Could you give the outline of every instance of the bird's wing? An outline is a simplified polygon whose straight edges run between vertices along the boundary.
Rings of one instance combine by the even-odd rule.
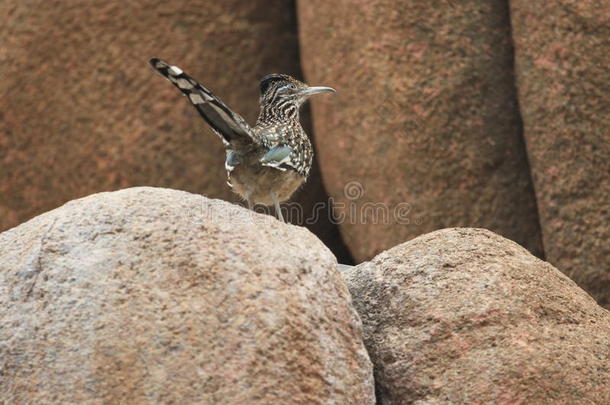
[[[239,163],[240,165],[239,157],[237,153],[233,150],[229,149],[226,149],[226,154],[225,167],[226,171],[230,174]]]
[[[204,119],[222,139],[226,144],[243,143],[249,144],[258,143],[257,138],[245,120],[238,114],[232,111],[217,97],[209,90],[179,68],[171,65],[158,58],[151,58],[149,63],[157,72],[167,79],[179,89],[189,100],[199,113]]]
[[[283,171],[288,169],[297,170],[292,161],[293,149],[287,146],[277,146],[272,148],[267,152],[263,156],[260,160],[262,165],[276,168]]]

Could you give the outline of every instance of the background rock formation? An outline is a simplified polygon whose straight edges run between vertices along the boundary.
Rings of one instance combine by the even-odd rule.
[[[182,192],[163,189],[137,188],[91,196],[71,202],[0,235],[0,398],[11,403],[89,403],[374,404],[374,395],[371,364],[361,339],[361,325],[330,251],[313,235],[303,228],[281,224],[269,216],[254,214],[224,202]]]
[[[505,3],[493,0],[458,2],[417,1],[338,1],[307,0],[298,2],[303,64],[308,81],[332,84],[339,91],[334,99],[314,100],[314,126],[324,180],[329,194],[346,208],[349,219],[340,225],[344,240],[358,261],[371,258],[374,254],[423,233],[450,226],[473,226],[489,228],[523,245],[539,256],[542,252],[536,207],[523,143],[512,69],[512,52],[508,9]],[[381,217],[370,204],[381,204],[386,208],[386,217]],[[354,218],[349,210],[353,205],[356,213]]]
[[[0,165],[0,229],[5,229],[72,199],[100,191],[139,185],[153,185],[186,190],[232,201],[237,199],[227,187],[222,144],[177,91],[149,68],[147,58],[158,56],[179,65],[212,88],[225,102],[253,123],[258,113],[258,79],[273,70],[300,75],[295,8],[292,3],[280,0],[171,2],[154,0],[132,2],[100,0],[65,2],[36,0],[26,2],[15,0],[1,6],[0,47]],[[311,229],[343,259],[349,260],[336,229],[324,210]],[[310,215],[314,202],[327,200],[316,168],[311,179],[295,199],[303,205],[305,217]]]
[[[211,87],[226,102],[252,122],[257,115],[257,79],[273,70],[300,76],[302,59],[309,83],[337,86],[338,94],[316,99],[314,144],[323,167],[315,166],[309,183],[293,198],[303,209],[291,215],[291,223],[305,224],[345,263],[370,259],[378,252],[426,232],[450,226],[483,226],[515,241],[560,268],[603,304],[610,308],[610,97],[610,80],[606,63],[610,27],[608,4],[601,1],[387,0],[216,1],[194,0],[189,2],[86,0],[76,2],[6,0],[0,8],[0,231],[74,198],[101,191],[140,185],[153,185],[181,189],[235,202],[235,197],[226,186],[221,143],[176,90],[151,71],[145,61],[154,54],[180,65]],[[332,197],[349,252],[331,218],[322,177]]]
[[[539,211],[546,258],[596,297],[602,305],[610,306],[610,76],[608,72],[608,55],[610,47],[610,6],[609,2],[568,0],[552,1],[532,1],[510,0],[515,47],[520,101],[528,153],[530,158]]]
[[[486,230],[474,229],[447,229],[424,235],[380,254],[370,262],[354,267],[343,273],[363,323],[365,343],[374,365],[378,404],[443,403],[609,403],[610,313],[597,305],[594,300],[554,267],[534,257],[520,246]]]

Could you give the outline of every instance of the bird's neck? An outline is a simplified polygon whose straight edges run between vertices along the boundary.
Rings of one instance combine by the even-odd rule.
[[[256,125],[275,124],[285,124],[300,125],[299,109],[298,106],[284,106],[283,108],[279,108],[276,106],[261,106],[260,112],[257,121]]]

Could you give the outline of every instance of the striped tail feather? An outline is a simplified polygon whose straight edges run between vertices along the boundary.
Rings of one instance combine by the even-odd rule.
[[[241,116],[230,109],[218,98],[214,94],[176,66],[171,65],[160,59],[156,58],[151,58],[148,63],[160,74],[176,86],[197,110],[202,117],[222,139],[225,144],[244,143],[249,144],[258,142],[250,127]]]

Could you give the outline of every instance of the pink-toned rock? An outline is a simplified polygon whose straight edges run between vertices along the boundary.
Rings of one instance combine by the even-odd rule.
[[[600,304],[610,308],[610,78],[608,71],[608,56],[610,32],[610,6],[608,2],[585,0],[533,1],[511,0],[511,13],[516,52],[516,63],[520,104],[523,118],[525,136],[536,191],[546,258],[592,294]]]
[[[345,270],[343,274],[363,323],[365,343],[374,365],[378,404],[460,404],[473,403],[524,404],[610,404],[610,313],[596,304],[594,300],[571,280],[551,265],[536,258],[515,243],[486,230],[459,228],[438,231],[424,235],[380,254],[370,262]]]
[[[0,398],[10,404],[90,403],[231,404],[373,404],[375,400],[371,364],[361,339],[362,327],[330,251],[306,229],[282,224],[268,216],[257,214],[224,202],[168,189],[136,188],[89,196],[72,202],[0,234]]]
[[[313,100],[315,135],[326,189],[347,216],[340,226],[344,239],[357,260],[366,260],[383,250],[423,233],[448,226],[478,226],[488,228],[518,242],[537,254],[542,254],[535,200],[528,169],[515,91],[508,11],[506,3],[493,0],[463,2],[419,0],[370,0],[346,1],[303,0],[298,2],[302,57],[307,81],[334,86],[339,92],[332,98]]]
[[[206,84],[230,106],[252,122],[258,114],[258,80],[265,74],[276,71],[299,75],[299,57],[294,4],[280,0],[171,1],[145,0],[134,2],[111,0],[83,0],[75,2],[7,0],[0,9],[0,187],[0,230],[6,229],[72,199],[96,192],[132,186],[151,185],[181,189],[231,201],[238,201],[226,184],[223,146],[195,111],[174,88],[153,72],[147,64],[149,57],[157,56],[179,65]],[[315,202],[327,200],[317,171],[295,199],[303,205],[304,216],[309,216]],[[345,256],[336,227],[331,224],[325,211],[310,228],[340,256]]]

